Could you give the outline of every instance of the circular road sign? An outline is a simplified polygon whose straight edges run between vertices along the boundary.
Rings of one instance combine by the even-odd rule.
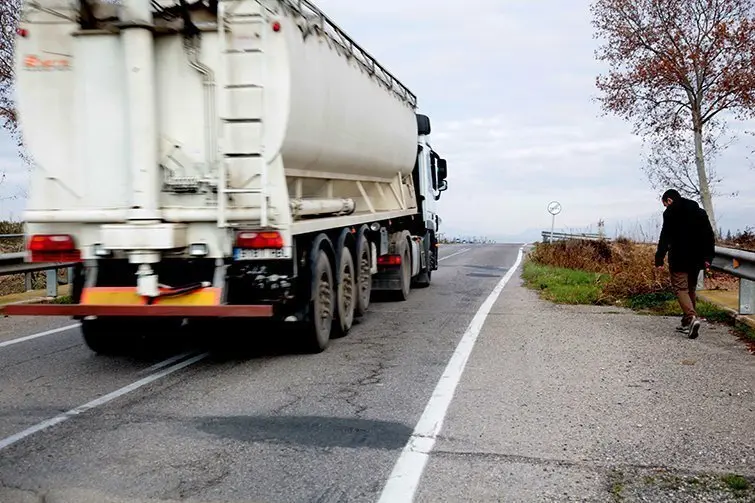
[[[549,213],[553,215],[557,215],[561,212],[562,208],[560,203],[556,201],[552,201],[554,202],[549,203],[548,208],[547,208]]]

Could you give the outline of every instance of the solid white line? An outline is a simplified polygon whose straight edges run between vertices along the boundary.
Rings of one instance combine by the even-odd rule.
[[[426,406],[409,440],[398,459],[383,489],[378,503],[395,503],[412,502],[431,452],[442,427],[444,419],[471,352],[488,315],[500,294],[521,263],[523,256],[523,248],[520,248],[515,263],[495,287],[475,315],[460,341]]]
[[[76,324],[70,325],[63,327],[23,337],[20,338],[2,342],[0,342],[0,348],[1,348],[28,341],[39,338],[67,331],[76,328],[80,326],[80,324]]]
[[[172,364],[177,361],[181,360],[194,353],[192,351],[188,351],[183,353],[176,355],[165,360],[159,362],[149,367],[138,372],[138,374],[148,374],[155,371],[159,370]]]
[[[466,248],[447,256],[442,257],[438,259],[439,262],[467,252],[471,250],[471,248]]]
[[[0,440],[0,450],[36,433],[56,425],[96,407],[100,406],[138,389],[159,379],[193,364],[200,361],[208,356],[208,353],[203,353],[153,374],[101,397],[52,418],[39,423],[18,433],[4,439]]]

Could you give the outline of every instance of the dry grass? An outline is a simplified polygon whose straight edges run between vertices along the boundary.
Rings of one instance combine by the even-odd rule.
[[[603,288],[603,301],[610,302],[642,295],[661,293],[670,291],[670,283],[667,267],[659,272],[654,266],[655,244],[635,243],[626,239],[619,239],[612,242],[606,241],[564,241],[551,244],[537,244],[531,255],[532,261],[538,264],[560,268],[585,271],[608,276]],[[711,290],[734,290],[738,288],[738,279],[727,274],[711,271],[705,276],[705,288]]]
[[[538,264],[567,269],[580,270],[604,275],[608,277],[602,289],[604,297],[601,301],[612,301],[642,295],[668,291],[670,287],[667,271],[657,271],[654,266],[654,257],[655,249],[653,245],[634,243],[628,240],[620,239],[614,242],[602,241],[565,241],[552,244],[537,244],[531,255],[531,259]]]

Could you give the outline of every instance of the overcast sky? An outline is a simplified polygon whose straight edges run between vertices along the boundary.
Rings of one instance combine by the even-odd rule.
[[[441,198],[444,231],[453,234],[487,235],[501,239],[533,239],[551,223],[545,206],[555,198],[564,205],[555,225],[562,228],[595,228],[599,219],[605,219],[610,233],[617,225],[627,231],[640,227],[654,235],[652,223],[662,213],[658,193],[651,189],[640,168],[640,140],[631,134],[631,126],[613,117],[604,117],[592,99],[597,95],[594,80],[601,67],[594,59],[595,42],[592,37],[588,0],[468,0],[458,3],[423,0],[383,0],[366,4],[352,0],[318,0],[318,6],[419,96],[421,111],[432,117],[434,146],[449,162],[449,188]],[[740,190],[736,199],[719,198],[715,204],[720,227],[736,229],[755,224],[755,170],[747,156],[754,142],[745,138],[716,163],[718,172],[727,180],[721,190]],[[0,165],[9,176],[0,188],[4,194],[18,193],[26,179],[15,160],[13,148],[5,135],[0,140]],[[23,201],[2,201],[2,216],[21,214]]]

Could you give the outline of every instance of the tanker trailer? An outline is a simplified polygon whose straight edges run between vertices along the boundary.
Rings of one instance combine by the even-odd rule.
[[[301,342],[312,352],[324,351],[332,336],[346,335],[355,318],[367,313],[372,292],[383,291],[405,301],[412,287],[427,287],[437,267],[438,200],[447,186],[447,164],[430,146],[430,118],[417,112],[417,97],[314,5],[304,0],[123,0],[118,4],[97,0],[38,0],[24,2],[16,43],[17,103],[23,139],[34,163],[25,215],[27,262],[70,262],[74,269],[72,303],[7,306],[6,315],[70,316],[81,321],[83,338],[93,351],[108,354],[129,334],[168,330],[187,321],[227,318],[265,318],[299,326]]]

